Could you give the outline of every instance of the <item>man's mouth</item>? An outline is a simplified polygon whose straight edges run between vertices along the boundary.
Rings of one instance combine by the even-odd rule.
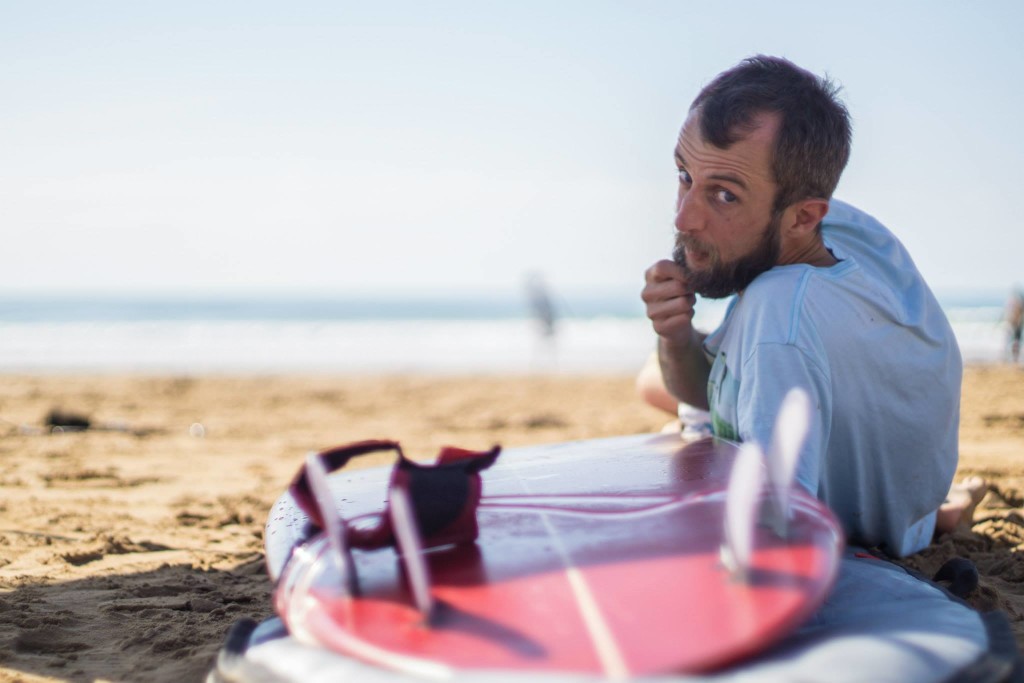
[[[692,266],[705,265],[710,259],[711,251],[705,247],[693,242],[689,242],[684,245],[686,259],[688,265]]]
[[[677,233],[675,246],[673,252],[673,257],[676,262],[685,269],[694,272],[713,269],[716,259],[716,251],[710,246],[693,237]]]

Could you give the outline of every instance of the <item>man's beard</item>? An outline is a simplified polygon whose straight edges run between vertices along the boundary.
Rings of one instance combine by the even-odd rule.
[[[693,291],[705,298],[716,299],[724,298],[744,289],[758,276],[776,265],[780,251],[780,235],[781,213],[773,213],[772,219],[765,228],[758,244],[748,253],[730,262],[722,263],[717,249],[681,232],[676,232],[676,243],[673,253],[673,260],[682,267],[686,274],[688,283]],[[692,248],[710,254],[710,263],[706,270],[695,271],[686,263],[685,248],[688,243]]]

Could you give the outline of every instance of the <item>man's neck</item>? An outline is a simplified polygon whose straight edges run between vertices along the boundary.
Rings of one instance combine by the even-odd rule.
[[[818,232],[805,244],[797,246],[788,252],[781,255],[777,265],[805,264],[815,267],[831,267],[839,262],[827,247]]]

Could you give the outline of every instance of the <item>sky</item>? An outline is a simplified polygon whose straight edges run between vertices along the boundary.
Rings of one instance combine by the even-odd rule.
[[[540,272],[556,292],[640,291],[645,267],[670,253],[676,174],[671,152],[689,103],[704,83],[748,55],[777,54],[838,82],[854,122],[853,156],[836,193],[885,222],[905,244],[935,290],[1006,289],[1024,279],[1024,230],[1018,208],[1024,153],[1020,119],[1024,106],[1024,4],[1015,0],[827,3],[815,2],[564,1],[460,2],[310,0],[306,2],[0,2],[0,292],[263,292],[373,295],[428,291],[470,293],[516,290],[529,272]]]

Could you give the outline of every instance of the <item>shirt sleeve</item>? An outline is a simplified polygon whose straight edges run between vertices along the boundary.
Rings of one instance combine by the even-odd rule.
[[[763,343],[755,346],[751,354],[743,360],[738,405],[738,427],[742,442],[754,441],[761,445],[767,456],[775,428],[775,421],[784,398],[793,387],[805,389],[809,397],[812,411],[808,435],[802,448],[795,475],[798,484],[814,496],[818,495],[819,481],[831,428],[831,387],[828,375],[812,358],[794,345],[785,343]]]

